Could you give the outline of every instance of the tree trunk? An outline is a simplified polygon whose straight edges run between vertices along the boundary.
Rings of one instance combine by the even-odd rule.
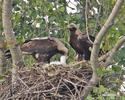
[[[0,75],[1,75],[5,72],[6,72],[8,68],[7,69],[7,65],[4,53],[4,48],[6,47],[6,43],[2,40],[2,37],[0,37]],[[0,36],[3,36],[1,34],[0,32]]]
[[[21,67],[24,63],[23,64],[22,54],[19,46],[15,36],[13,32],[11,21],[11,16],[12,4],[12,0],[3,0],[2,5],[2,16],[3,26],[4,32],[7,42],[8,45],[12,56],[13,65],[15,65],[13,67],[15,71],[13,72],[17,71],[15,69],[21,68]]]

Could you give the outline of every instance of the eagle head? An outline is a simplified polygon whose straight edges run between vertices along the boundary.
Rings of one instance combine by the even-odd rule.
[[[77,30],[77,26],[73,23],[72,23],[68,25],[67,24],[67,28],[71,31],[76,31]]]

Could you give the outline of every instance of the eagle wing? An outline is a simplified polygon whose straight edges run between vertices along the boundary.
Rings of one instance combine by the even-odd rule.
[[[79,34],[78,38],[79,42],[81,42],[81,44],[86,44],[87,46],[92,47],[93,44],[91,43],[91,41],[94,42],[95,38],[93,36],[89,35],[90,40],[88,39],[88,36],[86,34]],[[92,40],[90,41],[90,40]]]
[[[85,56],[85,58],[84,56],[85,60],[89,60],[90,59],[91,51],[90,52],[89,47],[92,47],[93,45],[88,38],[88,36],[85,34],[80,34],[78,37],[79,40],[79,44],[81,48],[82,49]],[[95,38],[93,36],[89,35],[89,38],[90,38],[93,43]]]
[[[26,42],[25,42],[22,44],[21,44],[20,48],[21,46],[21,51],[26,54],[40,53],[48,53],[54,50],[56,50],[57,45],[56,45],[55,41],[48,39],[42,39],[38,40],[30,40]]]

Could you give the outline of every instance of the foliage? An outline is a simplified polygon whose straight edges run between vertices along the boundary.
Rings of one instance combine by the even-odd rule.
[[[117,93],[116,92],[111,90],[110,88],[106,88],[102,85],[101,84],[98,88],[94,88],[93,90],[93,94],[95,94],[95,96],[93,100],[124,100],[125,98],[124,96],[117,95]],[[89,98],[88,100],[90,100]],[[96,96],[97,95],[99,96]]]
[[[117,63],[118,61],[118,64],[123,65],[125,65],[125,44],[117,53],[114,59]]]

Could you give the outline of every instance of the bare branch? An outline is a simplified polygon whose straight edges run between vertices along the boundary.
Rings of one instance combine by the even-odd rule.
[[[111,51],[107,52],[104,56],[103,54],[102,56],[98,58],[99,63],[100,62],[106,59],[111,53]]]
[[[90,38],[89,36],[88,29],[88,0],[86,0],[86,2],[85,13],[86,25],[86,30],[89,42],[90,41],[93,45],[93,43]]]
[[[101,5],[100,1],[98,0],[96,0],[97,4],[100,5]]]
[[[104,65],[104,67],[107,67],[108,65],[112,64],[113,59],[116,53],[123,44],[125,41],[125,36],[123,36],[115,45],[111,52],[109,57],[107,59]]]
[[[102,27],[101,23],[99,19],[102,7],[101,4],[98,9],[98,12],[97,17],[94,11],[93,12],[94,14],[93,15],[95,16],[96,20],[94,30],[93,35],[95,35],[95,34],[97,30],[97,28],[96,30],[98,24],[101,28]]]
[[[84,100],[85,100],[85,99],[88,95],[88,94],[93,88],[97,83],[98,82],[98,78],[97,69],[99,66],[98,57],[100,45],[103,38],[106,34],[108,30],[112,25],[113,21],[114,23],[114,18],[115,18],[120,8],[123,3],[124,0],[117,0],[117,1],[110,15],[104,25],[101,29],[97,36],[96,37],[95,41],[94,42],[92,51],[91,56],[91,63],[93,71],[93,74],[91,80],[89,81],[88,86],[86,86],[82,92],[81,96],[82,95],[81,99]]]

